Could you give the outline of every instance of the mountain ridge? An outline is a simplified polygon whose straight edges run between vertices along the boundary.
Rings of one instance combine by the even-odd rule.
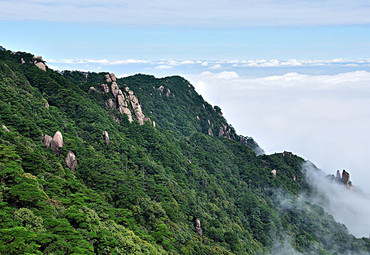
[[[221,109],[207,104],[186,80],[177,76],[158,79],[153,76],[137,75],[116,80],[123,95],[126,86],[136,95],[143,112],[152,121],[132,121],[118,110],[106,105],[106,100],[111,98],[111,84],[106,78],[107,73],[86,73],[74,71],[56,72],[46,66],[45,70],[36,65],[32,54],[7,51],[3,47],[0,51],[0,124],[7,127],[0,130],[0,202],[1,210],[0,233],[0,253],[73,254],[252,254],[283,253],[292,250],[306,254],[348,254],[355,252],[366,254],[369,250],[369,240],[354,238],[343,225],[338,223],[320,207],[299,200],[298,194],[311,191],[300,168],[305,160],[291,153],[281,153],[257,156],[251,148],[240,142],[240,138],[222,116]],[[58,146],[58,153],[44,145],[41,136],[52,135],[59,131],[63,138],[63,146]],[[105,94],[90,91],[91,86],[101,91],[101,84],[110,85],[110,92]],[[78,164],[73,168],[65,163],[72,151]],[[230,128],[230,137],[218,136],[223,125],[227,125],[226,131]],[[104,132],[109,133],[109,143],[102,137]],[[288,200],[291,206],[287,207],[280,202]]]

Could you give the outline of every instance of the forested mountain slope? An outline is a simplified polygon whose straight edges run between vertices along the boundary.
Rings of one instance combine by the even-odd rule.
[[[261,254],[294,252],[308,254],[369,254],[369,243],[368,239],[357,239],[349,234],[345,226],[336,222],[320,208],[300,199],[299,194],[311,192],[300,170],[305,160],[291,153],[257,156],[261,151],[253,139],[239,136],[223,117],[220,108],[209,105],[185,79],[176,76],[159,79],[146,75],[138,75],[116,80],[114,76],[107,73],[88,73],[69,71],[59,73],[47,68],[41,59],[27,53],[9,51],[0,48],[0,125],[4,125],[0,132],[0,254],[235,254]]]

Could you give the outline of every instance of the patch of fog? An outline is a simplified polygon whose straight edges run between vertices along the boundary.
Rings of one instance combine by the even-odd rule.
[[[364,193],[354,186],[353,190],[348,189],[344,184],[329,179],[324,172],[318,169],[310,162],[306,162],[302,167],[302,170],[307,180],[313,191],[309,199],[314,203],[322,207],[325,211],[333,216],[337,221],[346,225],[351,234],[357,237],[370,237],[370,196]]]

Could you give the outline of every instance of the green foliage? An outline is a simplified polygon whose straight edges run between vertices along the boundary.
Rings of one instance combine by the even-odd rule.
[[[317,207],[310,204],[303,204],[293,210],[282,208],[276,195],[277,190],[291,198],[293,205],[300,204],[295,200],[297,193],[311,192],[299,169],[304,159],[289,153],[257,156],[252,149],[238,141],[238,135],[222,116],[221,108],[208,105],[189,82],[178,76],[159,79],[146,75],[137,75],[118,80],[119,87],[129,86],[138,97],[145,114],[157,123],[156,129],[148,123],[142,126],[135,121],[130,124],[126,116],[105,107],[105,94],[88,94],[89,86],[99,86],[104,80],[104,73],[87,73],[74,71],[56,72],[52,70],[42,71],[32,64],[33,54],[0,50],[0,124],[8,126],[10,133],[0,128],[0,254],[228,254],[267,254],[276,241],[291,238],[293,247],[302,252],[312,251],[322,254],[326,252],[369,251],[369,241],[356,239],[348,233],[347,229]],[[53,136],[56,131],[62,132],[65,144],[58,156],[40,140],[43,133]],[[69,149],[75,153],[78,163],[75,173],[69,170],[64,161]],[[218,136],[219,127],[227,126],[229,139]],[[199,236],[195,228],[195,219],[200,219],[203,235]],[[109,131],[110,143],[107,147],[102,138],[102,131]],[[331,237],[335,244],[328,242],[319,231]],[[277,178],[272,178],[271,169],[277,169]],[[210,128],[215,136],[206,135]],[[21,65],[21,57],[26,63]]]

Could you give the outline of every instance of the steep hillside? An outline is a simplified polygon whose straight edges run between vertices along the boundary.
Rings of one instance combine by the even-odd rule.
[[[345,226],[336,222],[320,208],[300,199],[297,195],[310,190],[301,172],[301,165],[306,161],[291,153],[257,156],[258,146],[252,139],[239,136],[223,117],[220,108],[207,104],[188,82],[179,76],[157,79],[153,76],[139,75],[115,80],[115,76],[107,73],[57,72],[49,69],[41,59],[27,53],[6,51],[3,47],[0,51],[0,125],[4,125],[0,132],[0,254],[174,254],[263,254],[295,251],[307,254],[366,254],[370,251],[368,239],[359,240],[349,234]]]

